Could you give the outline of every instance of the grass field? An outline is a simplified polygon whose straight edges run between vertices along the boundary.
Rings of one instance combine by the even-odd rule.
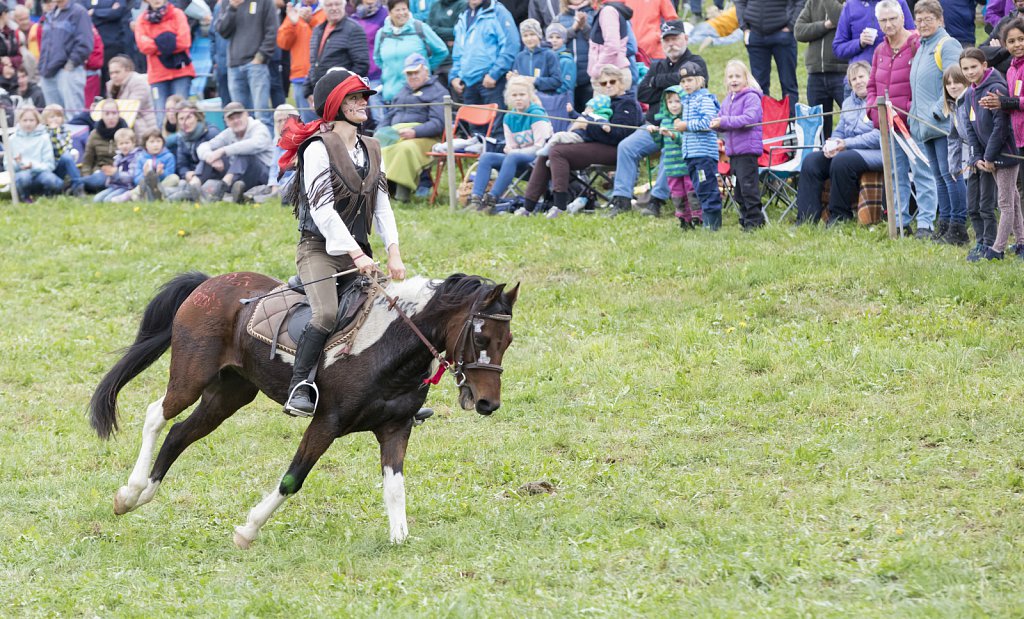
[[[505,360],[503,407],[490,419],[460,410],[448,379],[428,397],[438,415],[414,432],[406,467],[411,539],[402,546],[389,545],[375,442],[369,434],[340,438],[317,466],[301,493],[279,510],[248,553],[231,545],[231,530],[282,475],[305,427],[262,396],[176,462],[155,501],[124,517],[113,516],[110,501],[137,457],[144,407],[163,392],[167,356],[127,388],[121,398],[123,432],[108,444],[94,437],[84,417],[91,390],[132,337],[142,310],[159,285],[181,270],[256,270],[284,278],[292,272],[294,223],[278,206],[92,205],[63,200],[3,209],[0,241],[2,281],[0,415],[0,615],[11,616],[767,616],[1020,616],[1024,474],[1019,293],[1024,277],[1020,261],[968,266],[961,251],[912,241],[888,242],[883,229],[797,230],[778,225],[750,235],[739,232],[732,212],[722,233],[682,232],[666,218],[488,218],[419,207],[398,210],[410,273],[437,276],[464,270],[523,285],[513,324],[516,339]],[[519,486],[544,479],[558,488],[554,495],[519,496]]]

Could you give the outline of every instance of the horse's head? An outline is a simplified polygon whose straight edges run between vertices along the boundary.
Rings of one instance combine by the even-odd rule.
[[[454,358],[453,369],[459,389],[459,404],[466,410],[475,409],[480,414],[489,415],[501,406],[501,364],[504,353],[513,340],[510,328],[513,306],[517,299],[519,284],[506,293],[504,283],[479,292],[470,306],[454,342],[448,349]]]

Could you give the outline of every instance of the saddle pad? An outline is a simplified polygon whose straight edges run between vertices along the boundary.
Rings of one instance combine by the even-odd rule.
[[[297,343],[290,334],[286,323],[302,308],[308,308],[304,294],[289,289],[286,283],[276,288],[266,297],[258,302],[246,327],[248,334],[256,339],[272,346],[272,355],[279,351],[294,357]],[[323,350],[328,351],[341,347],[340,354],[345,356],[351,343],[370,311],[377,296],[377,288],[371,288],[365,301],[357,312],[355,318],[344,328],[331,335]]]

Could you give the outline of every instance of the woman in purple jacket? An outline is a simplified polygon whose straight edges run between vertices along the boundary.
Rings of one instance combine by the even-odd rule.
[[[876,14],[876,6],[882,0],[860,0],[852,2],[846,2],[841,13],[833,42],[833,52],[836,57],[850,62],[861,61],[871,62],[874,51],[882,41],[882,34]],[[903,25],[906,30],[914,30],[915,26],[910,8],[905,0],[898,0],[903,16]]]
[[[735,59],[726,63],[725,78],[728,93],[723,102],[719,118],[712,121],[711,128],[723,131],[726,155],[730,157],[730,168],[736,179],[735,192],[736,201],[739,207],[739,221],[744,231],[750,231],[765,225],[758,182],[758,158],[763,152],[762,133],[762,106],[761,102],[762,92],[759,85],[743,62]]]

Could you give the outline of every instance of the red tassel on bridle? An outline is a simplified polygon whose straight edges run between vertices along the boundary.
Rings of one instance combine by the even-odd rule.
[[[299,146],[307,139],[321,130],[321,126],[334,121],[337,117],[343,101],[350,93],[368,89],[366,84],[358,75],[351,75],[335,87],[328,96],[325,104],[324,117],[305,124],[293,116],[289,116],[282,130],[278,145],[284,152],[279,159],[279,168],[282,172],[291,165],[296,157]]]

